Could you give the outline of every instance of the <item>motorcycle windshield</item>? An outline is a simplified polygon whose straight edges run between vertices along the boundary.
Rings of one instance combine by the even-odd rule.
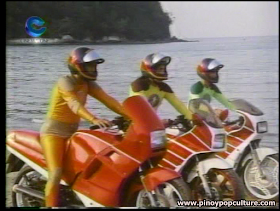
[[[191,112],[196,114],[200,116],[209,126],[216,128],[222,128],[223,126],[221,121],[216,115],[214,111],[210,105],[206,100],[199,98],[197,99],[192,99],[189,103],[189,108]]]
[[[138,132],[145,133],[150,133],[154,131],[163,130],[164,130],[164,126],[159,117],[148,101],[144,97],[137,95],[138,96],[133,96],[128,98],[123,102],[123,106],[127,115],[130,117],[135,127],[138,131]]]
[[[122,141],[114,145],[117,149],[126,154],[131,158],[137,162],[142,163],[146,161],[152,154],[154,144],[157,148],[158,145],[164,145],[166,141],[165,134],[164,135],[165,130],[164,126],[157,114],[156,115],[155,111],[147,100],[147,99],[141,96],[133,96],[127,98],[123,103],[123,108],[126,114],[130,118],[131,122],[129,127],[126,131]]]
[[[250,103],[245,100],[241,99],[237,99],[229,101],[235,106],[236,110],[238,110],[248,113],[252,115],[259,116],[263,115],[263,112],[259,109]]]

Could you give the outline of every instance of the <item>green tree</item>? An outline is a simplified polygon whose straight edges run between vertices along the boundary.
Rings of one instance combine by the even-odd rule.
[[[45,20],[45,24],[47,31],[41,36],[53,38],[68,34],[77,39],[83,39],[87,37],[94,39],[100,39],[105,36],[116,35],[132,40],[145,40],[147,39],[154,40],[170,38],[169,26],[172,22],[168,14],[163,11],[160,3],[155,1],[151,2],[143,2],[137,1],[133,2],[117,1],[119,2],[111,1],[107,2],[99,1],[92,1],[88,2],[78,1],[71,2],[67,1],[57,2],[45,2],[33,1],[29,2],[19,1],[6,2],[7,19],[6,20],[7,25],[6,36],[7,39],[29,37],[25,31],[25,23],[27,19],[32,16],[38,16]]]

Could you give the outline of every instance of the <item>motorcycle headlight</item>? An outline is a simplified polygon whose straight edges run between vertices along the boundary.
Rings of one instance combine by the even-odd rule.
[[[163,130],[159,130],[161,131],[155,131],[151,132],[151,145],[152,149],[158,148],[162,148],[165,147],[166,141],[167,139],[166,138],[165,131]]]
[[[263,122],[258,122],[257,125],[257,132],[260,133],[264,133],[268,131],[268,126],[267,121],[261,121]]]
[[[212,148],[217,149],[224,148],[225,146],[225,134],[218,134],[216,135],[215,136],[214,141],[212,147]]]

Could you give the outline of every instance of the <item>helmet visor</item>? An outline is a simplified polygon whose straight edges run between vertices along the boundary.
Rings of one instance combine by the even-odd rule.
[[[224,67],[225,66],[216,60],[214,60],[210,62],[207,68],[209,71],[216,71]]]
[[[171,61],[171,57],[161,54],[157,54],[153,57],[152,62],[152,66],[160,64],[168,65]]]
[[[104,62],[105,60],[102,58],[101,58],[99,54],[93,50],[90,50],[90,51],[86,53],[87,54],[83,57],[83,61],[86,62],[93,62],[93,60],[96,64],[100,64]]]

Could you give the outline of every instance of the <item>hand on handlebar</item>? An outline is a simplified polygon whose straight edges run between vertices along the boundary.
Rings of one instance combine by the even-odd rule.
[[[222,123],[226,126],[237,124],[237,123],[242,125],[242,124],[244,120],[242,117],[240,117],[236,120],[232,121],[225,121]]]
[[[165,128],[172,126],[174,121],[170,119],[163,119],[161,120]]]
[[[119,130],[126,131],[129,126],[131,122],[131,121],[125,119],[124,117],[120,116],[121,117],[116,117],[111,121],[110,121],[103,119],[97,119],[97,118],[91,121],[94,125],[89,128],[93,130],[94,130],[102,128],[110,127],[114,125],[116,125],[117,126]]]
[[[109,121],[105,119],[101,119],[95,118],[91,121],[91,123],[100,127],[101,128],[106,128],[112,126],[112,123]]]
[[[178,116],[175,120],[169,120],[171,119],[165,120],[164,119],[165,126],[168,127],[176,126],[182,129],[188,129],[192,128],[194,124],[193,123],[192,121],[187,119],[182,115]]]

